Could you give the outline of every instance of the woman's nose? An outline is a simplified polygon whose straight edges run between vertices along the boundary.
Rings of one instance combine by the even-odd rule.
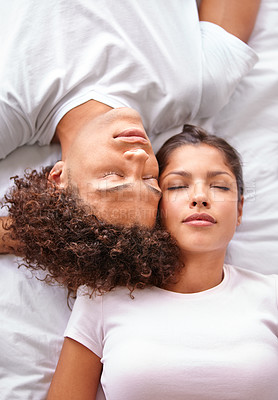
[[[208,196],[207,190],[200,184],[196,184],[194,188],[194,190],[191,196],[190,203],[190,207],[193,208],[201,207],[209,208],[210,206],[210,202]]]

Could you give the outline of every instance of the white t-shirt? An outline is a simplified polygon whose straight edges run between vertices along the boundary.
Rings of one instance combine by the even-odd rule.
[[[192,294],[184,294],[168,291],[154,287],[134,292],[135,299],[130,299],[127,288],[119,288],[107,294],[90,298],[86,294],[86,288],[81,288],[68,324],[65,335],[83,344],[100,357],[103,364],[103,371],[101,380],[107,400],[185,400],[278,400],[278,309],[277,305],[278,293],[278,275],[268,276],[231,266],[224,265],[224,280],[217,286],[206,291]]]
[[[35,0],[0,2],[0,82],[0,159],[23,144],[49,144],[59,121],[69,110],[91,99],[95,99],[112,107],[128,106],[137,110],[143,118],[144,126],[151,137],[172,130],[178,133],[184,123],[188,122],[197,115],[205,117],[214,113],[225,105],[238,82],[253,66],[257,59],[256,55],[247,45],[217,26],[207,22],[199,23],[195,0],[134,0],[49,0],[39,2]]]

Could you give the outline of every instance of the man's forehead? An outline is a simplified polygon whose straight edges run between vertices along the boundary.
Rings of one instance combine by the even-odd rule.
[[[99,219],[112,224],[129,225],[137,224],[142,226],[153,227],[156,220],[158,205],[161,195],[161,191],[145,183],[135,185],[132,183],[125,183],[112,186],[100,186],[88,185],[81,190],[79,189],[79,194],[83,201],[92,207],[94,213]]]
[[[111,202],[102,202],[93,205],[94,211],[97,217],[109,223],[117,224],[130,225],[137,224],[152,227],[155,222],[157,214],[157,210],[158,204],[154,203],[150,204],[149,202],[142,201],[132,202],[130,201],[126,202],[122,201],[122,202],[115,201]]]

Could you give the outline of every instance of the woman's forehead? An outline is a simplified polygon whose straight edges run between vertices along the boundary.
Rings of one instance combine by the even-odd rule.
[[[189,166],[199,166],[206,165],[223,164],[227,168],[231,169],[227,164],[225,157],[222,151],[212,146],[205,144],[200,144],[196,145],[192,144],[185,144],[173,150],[169,156],[168,160],[168,164],[166,168],[173,164],[180,164]]]

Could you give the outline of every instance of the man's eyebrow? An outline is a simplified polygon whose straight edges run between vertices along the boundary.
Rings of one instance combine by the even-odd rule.
[[[126,189],[133,187],[133,184],[121,184],[116,186],[105,188],[98,188],[97,187],[96,192],[101,193],[111,193],[125,190]]]
[[[131,183],[127,183],[125,184],[121,184],[116,186],[105,188],[100,188],[96,189],[96,192],[99,193],[111,193],[120,192],[130,188],[133,188],[135,184]],[[150,185],[146,184],[145,185],[149,191],[160,197],[161,197],[162,194],[161,191]]]

